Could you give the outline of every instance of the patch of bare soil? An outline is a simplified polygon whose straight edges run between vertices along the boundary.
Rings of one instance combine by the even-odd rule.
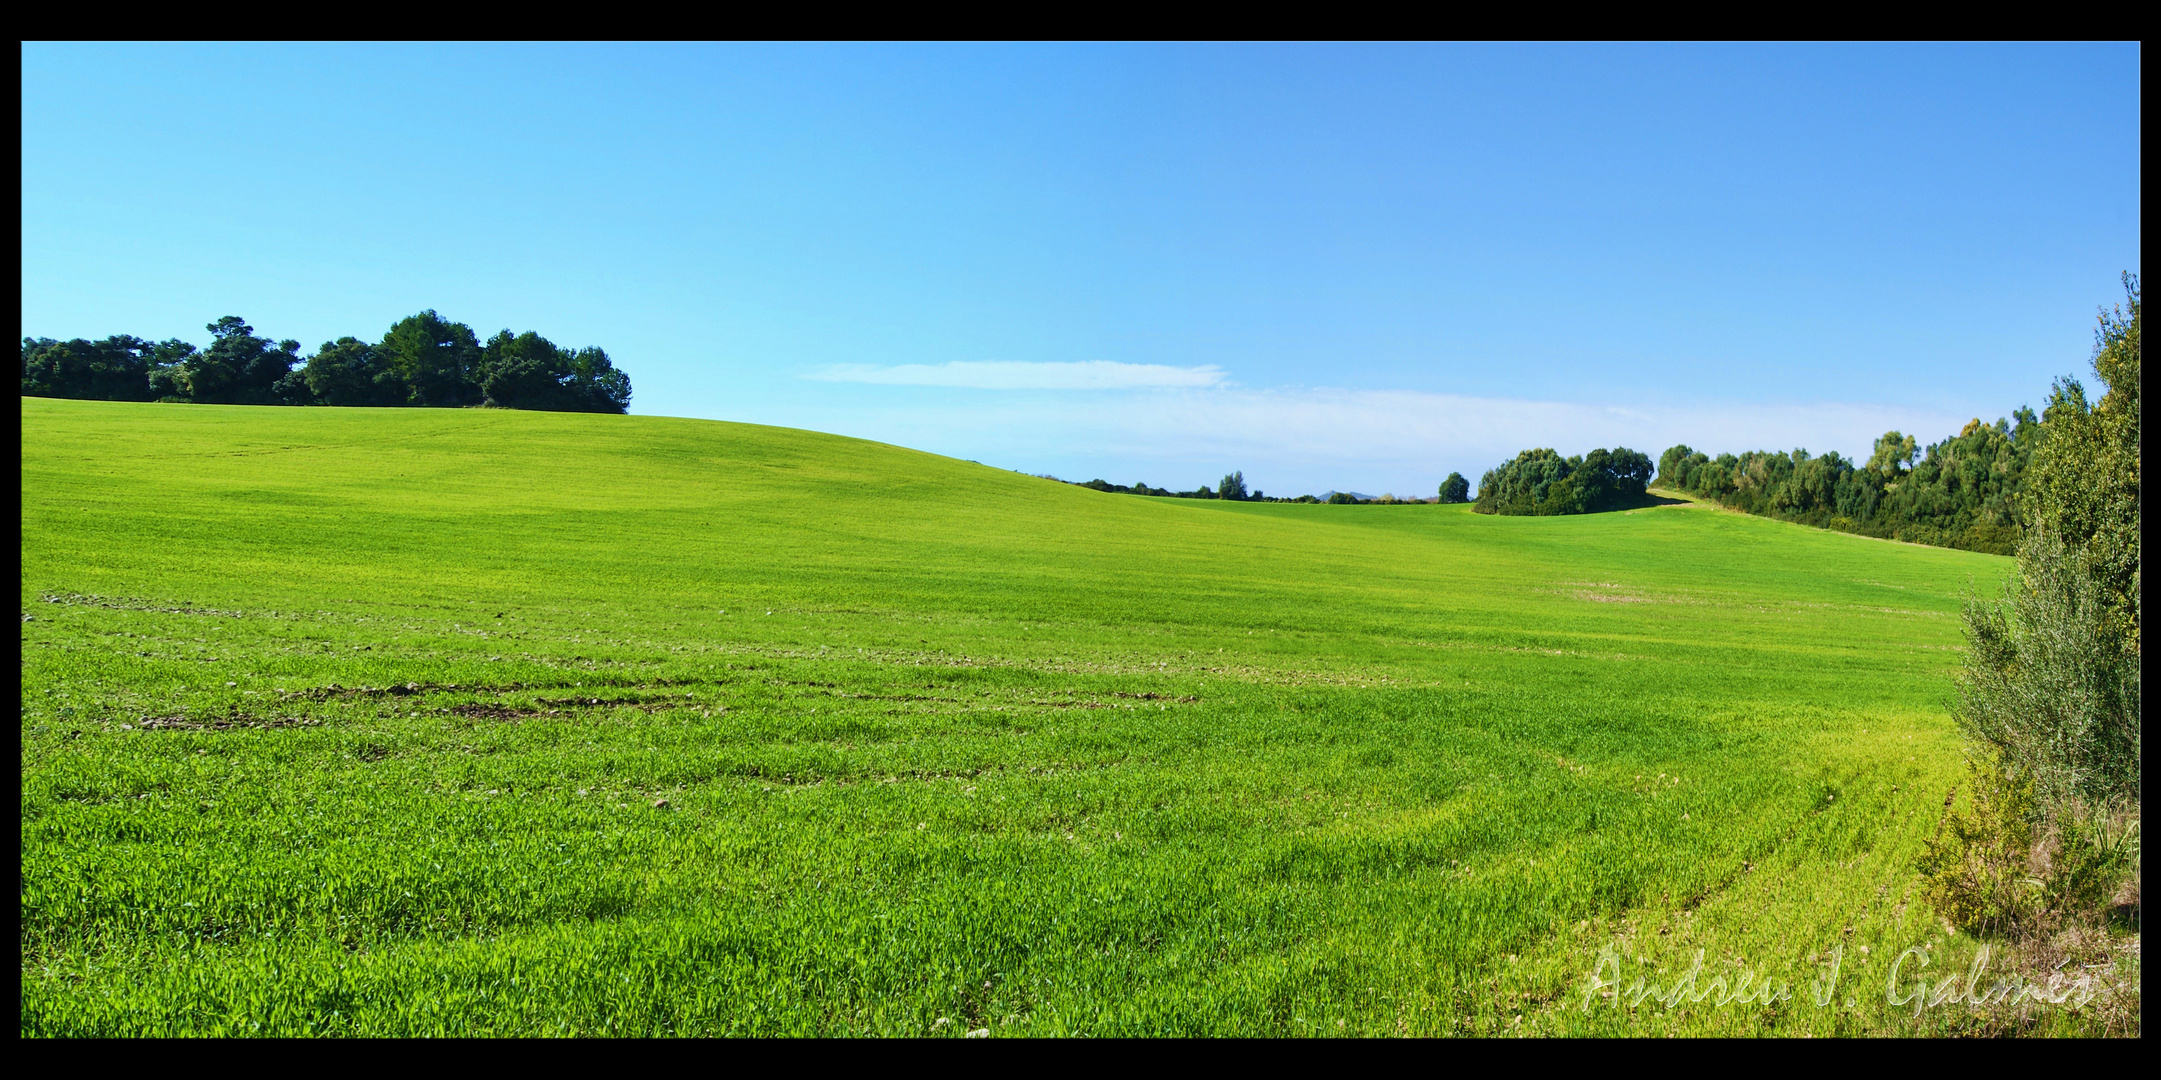
[[[435,692],[458,691],[484,692],[501,689],[521,689],[516,683],[504,688],[461,687],[457,684],[445,684],[408,682],[379,687],[344,687],[334,683],[327,686],[294,691],[280,691],[281,697],[320,700],[343,697],[403,697]]]
[[[338,684],[292,691],[279,691],[282,697],[315,700],[345,697],[405,697],[437,693],[499,694],[531,690],[559,690],[573,688],[562,684],[534,685],[519,683],[472,685],[436,683],[406,682],[380,686],[345,687]],[[642,704],[652,702],[687,700],[680,695],[666,694],[642,694],[608,699],[592,698],[571,698],[549,701],[554,704]],[[602,683],[603,686],[628,686],[643,688],[688,685],[684,680],[658,680],[643,684]]]
[[[265,716],[235,712],[223,716],[209,717],[190,717],[183,715],[141,718],[134,726],[147,730],[200,731],[225,731],[251,729],[299,728],[321,726],[323,722],[320,718],[297,716]]]
[[[168,614],[200,615],[237,618],[248,617],[249,612],[186,606],[164,606],[151,601],[120,597],[110,597],[88,594],[45,594],[39,598],[43,603],[98,607]]]

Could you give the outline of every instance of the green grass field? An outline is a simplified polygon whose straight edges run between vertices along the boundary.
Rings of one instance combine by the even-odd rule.
[[[894,447],[787,429],[675,419],[486,411],[263,409],[23,399],[21,1025],[22,1034],[1388,1034],[1915,1033],[1962,1030],[1956,1010],[1893,1009],[1884,998],[1888,962],[1911,945],[1958,949],[1916,894],[1911,861],[1963,770],[1949,703],[1962,592],[1995,587],[2009,559],[1869,540],[1689,505],[1575,518],[1488,518],[1456,506],[1255,505],[1110,495]],[[1584,997],[1602,948],[1631,979],[1749,975],[1791,985],[1790,1001],[1714,1007]],[[1809,990],[1836,954],[1840,982],[1825,1006]]]

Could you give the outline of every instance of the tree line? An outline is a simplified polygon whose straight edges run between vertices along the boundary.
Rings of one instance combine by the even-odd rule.
[[[1648,504],[1646,485],[1654,473],[1647,455],[1624,447],[1594,450],[1585,455],[1564,458],[1551,448],[1529,449],[1483,475],[1473,511],[1487,514],[1541,516],[1602,512]]]
[[[1241,470],[1224,476],[1214,490],[1204,484],[1191,491],[1175,491],[1151,486],[1144,481],[1129,485],[1111,484],[1099,478],[1084,482],[1059,481],[1104,492],[1175,498],[1216,499],[1255,502],[1319,504],[1414,505],[1436,501],[1444,503],[1468,501],[1468,484],[1459,473],[1451,473],[1442,485],[1438,501],[1385,495],[1363,499],[1348,492],[1333,492],[1325,499],[1309,494],[1290,497],[1269,497],[1259,489],[1249,490]]]
[[[1209,499],[1226,499],[1236,501],[1284,502],[1296,500],[1270,499],[1260,490],[1248,490],[1241,470],[1224,476],[1216,489],[1204,484],[1191,491],[1175,491],[1151,486],[1144,481],[1129,485],[1111,484],[1099,478],[1084,482],[1067,482],[1101,492],[1133,494],[1157,497]]]
[[[1812,457],[1805,449],[1708,456],[1681,444],[1666,450],[1659,461],[1658,484],[1749,513],[1870,536],[2006,555],[2016,552],[2021,531],[2015,503],[2050,416],[2083,405],[2083,389],[2073,380],[2059,383],[2046,412],[2039,417],[2025,407],[1991,425],[1974,418],[1958,433],[1917,452],[1915,437],[1891,430],[1876,440],[1869,461],[1859,464],[1834,452]]]
[[[495,407],[552,411],[625,413],[632,393],[630,380],[599,347],[566,348],[530,331],[520,334],[504,329],[482,344],[470,327],[427,311],[399,320],[375,343],[349,336],[325,343],[304,358],[298,340],[268,340],[235,315],[207,324],[213,340],[206,349],[178,339],[155,342],[124,334],[98,340],[23,339],[22,392],[24,396],[223,404],[394,407]]]

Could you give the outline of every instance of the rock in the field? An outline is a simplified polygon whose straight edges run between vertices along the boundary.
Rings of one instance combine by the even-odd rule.
[[[665,798],[655,799],[652,805],[654,809],[666,809],[671,807],[670,801]]]

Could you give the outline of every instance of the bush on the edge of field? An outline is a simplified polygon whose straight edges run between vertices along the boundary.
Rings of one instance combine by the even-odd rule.
[[[1969,757],[1966,800],[1950,806],[1919,860],[1926,898],[1952,925],[1975,934],[2030,936],[2076,927],[2100,928],[2120,913],[2137,923],[2139,899],[2140,826],[2135,814],[2101,812],[2077,804],[2044,815],[2031,782],[1983,755]]]
[[[2038,853],[2044,872],[2038,879],[2038,898],[2044,911],[2077,925],[2100,926],[2113,915],[2124,914],[2134,930],[2138,923],[2141,829],[2136,815],[2085,812],[2057,815]]]
[[[1930,901],[1954,924],[1975,931],[2044,936],[2069,927],[2099,927],[2127,889],[2134,922],[2137,909],[2141,783],[2140,454],[2140,301],[2137,279],[2126,274],[2127,307],[2102,314],[2092,366],[2108,392],[2091,407],[2076,380],[2060,380],[2044,420],[2047,434],[2033,456],[2021,512],[2024,528],[2015,570],[1997,601],[1971,597],[1962,610],[1968,646],[1955,717],[1970,742],[1972,780],[1966,808],[1952,808],[1919,862]]]
[[[2036,912],[2028,883],[2033,841],[2033,785],[2007,772],[2000,761],[1969,754],[1966,801],[1948,807],[1935,835],[1928,841],[1919,862],[1926,898],[1951,924],[1974,933],[2013,932],[2030,923]]]
[[[1970,738],[1995,749],[2006,766],[2034,784],[2040,813],[2080,806],[2121,810],[2140,799],[2141,758],[2140,577],[2140,303],[2136,279],[2126,275],[2129,308],[2102,315],[2092,367],[2108,392],[2092,407],[2076,380],[2060,380],[2045,415],[2046,435],[2031,464],[2022,512],[2025,527],[2015,570],[1998,603],[1970,599],[1963,611],[1969,650],[1959,686],[1958,722]]]
[[[2035,787],[2043,809],[2076,805],[2108,806],[2138,800],[2140,777],[2140,670],[2136,640],[2085,560],[2052,528],[2032,528],[2021,550],[2017,573],[2005,584],[2000,603],[1970,602],[1962,610],[1970,654],[1959,680],[1958,722],[1970,737],[1999,751],[2006,765]]]

